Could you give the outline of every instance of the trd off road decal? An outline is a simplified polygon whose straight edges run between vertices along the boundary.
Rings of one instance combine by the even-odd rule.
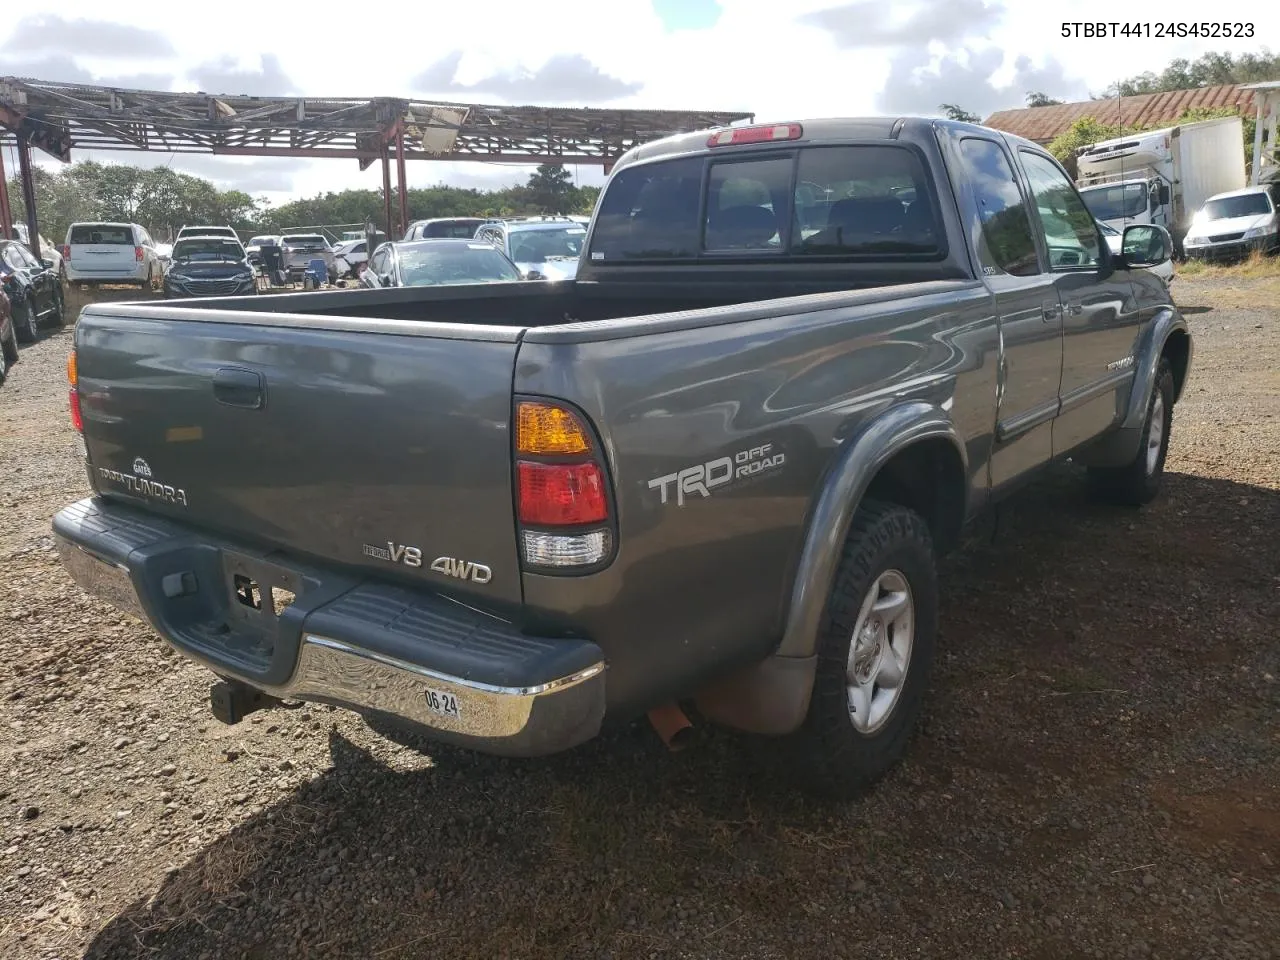
[[[661,504],[667,504],[674,488],[676,506],[683,506],[686,498],[695,495],[709,497],[712,491],[741,480],[781,468],[785,463],[785,454],[781,452],[774,453],[772,443],[738,451],[732,457],[726,456],[688,467],[648,481],[649,489],[660,489]]]

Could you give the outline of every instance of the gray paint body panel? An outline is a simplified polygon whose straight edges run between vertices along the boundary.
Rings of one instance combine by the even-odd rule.
[[[119,303],[86,309],[77,332],[89,454],[95,465],[123,471],[139,455],[168,483],[187,483],[192,507],[144,504],[177,520],[280,549],[366,577],[452,593],[541,637],[579,637],[597,645],[606,657],[608,709],[622,717],[751,670],[790,691],[770,722],[779,733],[803,717],[818,625],[849,520],[876,473],[892,455],[919,441],[944,441],[962,464],[961,520],[969,520],[1057,457],[1088,450],[1099,462],[1120,456],[1141,420],[1164,339],[1186,328],[1162,284],[1106,264],[1089,274],[1044,274],[1024,282],[985,276],[974,249],[982,225],[972,190],[954,163],[953,141],[961,135],[993,137],[1012,154],[1023,144],[980,128],[923,121],[826,121],[806,127],[836,141],[893,136],[919,151],[930,171],[947,240],[943,258],[931,264],[884,264],[582,265],[578,282],[318,293],[184,302],[179,308]],[[512,502],[510,417],[514,393],[566,400],[589,416],[600,437],[615,495],[619,547],[609,567],[580,577],[519,573]],[[494,568],[490,585],[445,584],[429,572],[364,561],[352,551],[389,538]],[[261,410],[217,403],[211,379],[225,365],[259,372],[267,385]],[[619,166],[701,149],[688,137],[635,150]],[[205,430],[203,443],[166,443],[166,430],[187,425]],[[703,488],[678,481],[682,471],[720,478],[727,457],[729,480]],[[1106,367],[1128,350],[1135,355],[1130,376]],[[1065,383],[1072,421],[1060,420]]]

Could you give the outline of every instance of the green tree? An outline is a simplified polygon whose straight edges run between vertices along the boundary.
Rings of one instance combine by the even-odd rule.
[[[1026,95],[1026,104],[1028,108],[1032,108],[1063,104],[1064,101],[1052,98],[1042,92],[1028,92]]]
[[[1103,99],[1197,88],[1204,86],[1251,83],[1280,78],[1280,53],[1274,55],[1265,47],[1258,52],[1235,55],[1224,52],[1207,52],[1195,60],[1175,59],[1159,74],[1150,71],[1115,82],[1105,89],[1099,98]]]
[[[546,214],[556,214],[565,213],[571,207],[575,189],[570,175],[561,164],[545,164],[540,164],[527,182],[528,200],[539,212]]]
[[[951,120],[960,122],[977,123],[981,123],[981,118],[977,115],[973,114],[954,104],[948,104],[944,103],[939,105],[939,109],[943,111],[944,115]]]
[[[1074,121],[1070,127],[1051,142],[1048,147],[1049,152],[1062,163],[1073,178],[1077,177],[1076,156],[1078,148],[1119,136],[1120,127],[1106,124],[1091,116],[1086,116]]]

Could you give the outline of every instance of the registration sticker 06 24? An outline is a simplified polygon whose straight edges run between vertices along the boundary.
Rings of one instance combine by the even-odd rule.
[[[424,691],[424,697],[426,704],[430,710],[438,714],[460,720],[460,712],[457,699],[454,694],[444,691],[429,688]]]

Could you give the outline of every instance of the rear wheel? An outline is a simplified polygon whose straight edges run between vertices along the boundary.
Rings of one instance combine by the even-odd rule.
[[[12,310],[13,323],[18,341],[24,343],[35,343],[39,335],[36,313],[29,299],[13,305]]]
[[[792,759],[799,764],[800,779],[814,792],[842,799],[854,798],[885,774],[900,759],[920,709],[931,667],[937,626],[937,586],[933,548],[927,524],[916,512],[894,504],[869,501],[861,505],[851,525],[829,598],[819,637],[817,670],[809,710],[801,729],[793,737]]]

